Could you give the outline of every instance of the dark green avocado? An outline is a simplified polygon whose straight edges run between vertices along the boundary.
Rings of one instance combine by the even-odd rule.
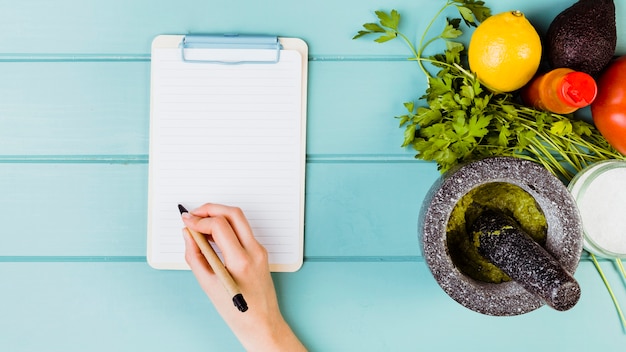
[[[547,32],[545,45],[549,63],[554,68],[565,67],[584,72],[594,76],[598,74],[608,63],[614,55],[615,51],[617,36],[615,16],[615,6],[613,0],[580,0],[559,14],[551,23]]]

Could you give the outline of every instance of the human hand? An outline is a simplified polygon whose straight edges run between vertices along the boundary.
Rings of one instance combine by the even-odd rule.
[[[256,239],[243,212],[239,208],[207,203],[189,213],[183,213],[183,221],[188,228],[208,236],[221,250],[225,266],[239,287],[248,304],[248,309],[245,313],[239,312],[232,302],[232,298],[217,277],[195,242],[187,231],[183,231],[186,249],[185,258],[201,287],[208,296],[222,317],[246,349],[252,351],[274,351],[278,350],[301,351],[305,349],[283,318],[280,311],[269,267],[267,251]]]

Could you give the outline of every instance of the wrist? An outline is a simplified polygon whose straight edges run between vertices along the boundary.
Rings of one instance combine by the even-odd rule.
[[[240,340],[247,351],[254,352],[277,351],[291,351],[295,352],[300,351],[306,351],[306,349],[299,340],[285,320],[280,316],[270,322],[263,327],[256,329],[256,333],[240,338]]]

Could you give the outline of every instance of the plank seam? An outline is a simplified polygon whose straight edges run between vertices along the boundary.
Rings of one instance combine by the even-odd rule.
[[[140,262],[147,263],[146,256],[0,256],[0,263],[86,263],[90,262],[101,263],[105,262],[120,263],[130,262],[135,263]],[[311,263],[366,263],[379,262],[383,263],[406,262],[424,262],[424,257],[417,255],[399,255],[397,256],[305,256],[303,261]],[[591,262],[589,255],[583,255],[580,262]],[[602,258],[598,258],[599,261],[609,262],[611,259]]]
[[[117,53],[83,53],[79,54],[71,53],[0,53],[0,62],[11,63],[34,63],[47,62],[56,63],[97,62],[124,63],[125,62],[151,62],[151,54],[141,53],[115,54]],[[311,62],[386,62],[395,61],[406,62],[411,61],[409,57],[401,55],[353,55],[327,54],[325,55],[310,55],[307,59]]]
[[[148,163],[149,159],[148,154],[126,154],[124,155],[0,155],[0,163],[91,163],[130,164],[143,164]],[[429,163],[422,160],[415,159],[412,154],[312,154],[307,154],[306,159],[307,163]]]

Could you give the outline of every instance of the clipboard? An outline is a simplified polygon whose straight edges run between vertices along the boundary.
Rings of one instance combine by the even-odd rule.
[[[191,210],[207,202],[236,206],[243,210],[257,239],[268,251],[271,271],[291,272],[299,269],[303,262],[304,236],[304,208],[306,145],[306,119],[308,47],[302,39],[260,35],[159,35],[152,42],[151,72],[147,255],[148,264],[155,269],[174,270],[190,269],[184,259],[183,224],[177,209],[178,202]]]

